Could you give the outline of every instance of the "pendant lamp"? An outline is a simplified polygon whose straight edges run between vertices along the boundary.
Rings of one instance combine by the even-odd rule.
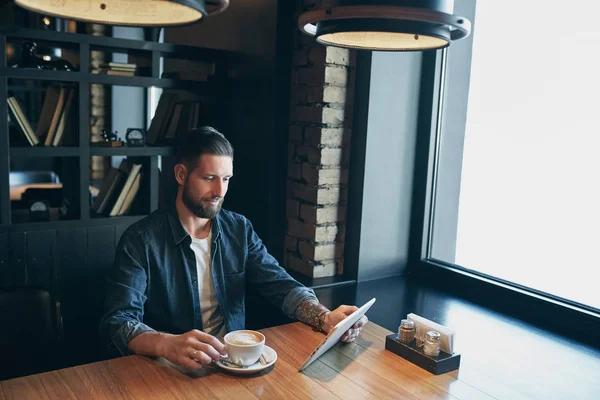
[[[188,24],[210,15],[223,11],[229,4],[229,0],[15,0],[16,4],[24,8],[41,14],[94,23],[114,25],[159,27]]]
[[[467,37],[471,30],[471,24],[468,19],[453,14],[455,0],[318,0],[315,8],[300,15],[298,22],[299,29],[304,33],[315,36],[320,44],[360,50],[393,51],[416,51],[445,48],[454,41]]]

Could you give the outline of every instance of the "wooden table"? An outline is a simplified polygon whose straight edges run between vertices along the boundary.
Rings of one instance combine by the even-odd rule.
[[[266,343],[278,353],[278,359],[274,366],[256,375],[244,376],[232,375],[215,366],[208,366],[197,372],[183,373],[161,361],[141,356],[129,356],[0,382],[0,400],[17,399],[203,399],[364,399],[416,399],[491,398],[484,393],[456,379],[457,372],[436,376],[384,349],[385,336],[391,332],[369,321],[356,343],[337,345],[313,363],[302,373],[297,372],[299,367],[324,336],[299,322],[262,330],[267,339]]]

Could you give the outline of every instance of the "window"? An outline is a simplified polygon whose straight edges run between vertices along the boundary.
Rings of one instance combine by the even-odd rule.
[[[447,50],[438,52],[438,72],[445,75],[433,192],[427,258],[554,298],[597,312],[600,308],[600,293],[595,289],[600,262],[593,252],[600,238],[600,156],[599,108],[600,78],[596,71],[600,57],[595,50],[600,47],[600,26],[593,20],[600,10],[600,3],[579,0],[569,2],[568,7],[548,7],[536,2],[509,0],[499,3],[470,1],[456,2],[456,12],[474,20],[474,34],[467,40],[455,43]]]

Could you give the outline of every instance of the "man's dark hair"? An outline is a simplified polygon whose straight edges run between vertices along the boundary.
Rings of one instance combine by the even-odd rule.
[[[178,147],[176,158],[176,163],[181,163],[187,166],[188,168],[193,169],[197,161],[201,155],[206,154],[225,156],[230,156],[233,160],[234,151],[230,142],[226,139],[224,135],[214,128],[209,126],[204,126],[189,131],[182,137]]]

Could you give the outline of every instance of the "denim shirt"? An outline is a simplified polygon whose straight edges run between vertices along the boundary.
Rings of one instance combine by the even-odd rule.
[[[132,225],[124,232],[118,244],[112,269],[108,276],[104,314],[100,323],[100,334],[109,347],[115,347],[122,355],[129,355],[128,342],[145,331],[158,331],[179,334],[195,329],[202,330],[202,320],[200,306],[195,254],[190,247],[191,238],[179,219],[176,210],[173,206],[163,210],[158,210]],[[294,319],[295,310],[303,301],[316,298],[314,292],[293,279],[267,251],[248,220],[241,215],[222,209],[212,222],[211,262],[215,291],[227,331],[245,329],[245,294],[248,286],[252,285],[270,302]]]

